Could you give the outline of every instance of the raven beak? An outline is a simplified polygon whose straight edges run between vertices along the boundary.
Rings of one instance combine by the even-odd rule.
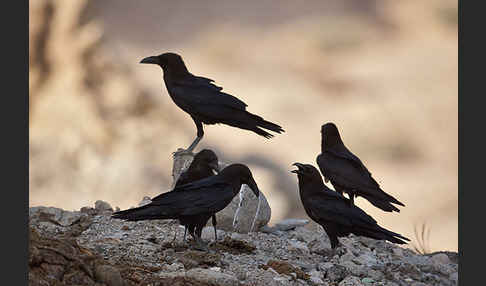
[[[220,170],[218,162],[211,162],[210,164],[209,162],[209,167],[213,170],[217,172],[215,173],[219,173],[220,171]]]
[[[159,64],[159,60],[158,57],[154,56],[149,56],[151,57],[147,57],[141,60],[140,63],[149,64]]]
[[[251,189],[254,193],[257,198],[259,197],[259,192],[260,192],[256,183],[253,178],[254,177],[251,177],[249,183],[247,184]]]
[[[295,163],[291,165],[293,166],[297,166],[298,170],[293,170],[289,172],[299,174],[301,173],[300,171],[302,167],[303,169],[304,165],[300,163]]]

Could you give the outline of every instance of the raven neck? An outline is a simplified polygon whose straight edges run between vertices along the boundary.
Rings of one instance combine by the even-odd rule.
[[[174,67],[163,69],[164,79],[167,83],[167,81],[172,82],[182,81],[186,79],[190,78],[193,76],[187,69],[183,64],[182,66]]]
[[[316,178],[312,178],[310,181],[308,178],[299,178],[299,189],[301,194],[304,193],[311,193],[323,191],[321,190],[325,188],[324,181],[323,183],[322,178]]]
[[[212,170],[210,167],[203,164],[191,164],[188,169],[188,171],[195,172],[199,174],[208,175],[213,174]]]
[[[344,144],[341,140],[340,138],[331,138],[333,139],[324,140],[324,138],[321,142],[321,151],[324,152],[329,151],[327,150],[333,149],[339,151],[343,151],[347,150],[347,149]]]

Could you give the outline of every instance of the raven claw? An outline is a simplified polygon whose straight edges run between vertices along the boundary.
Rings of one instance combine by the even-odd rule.
[[[185,149],[179,148],[178,150],[172,153],[173,157],[175,157],[185,155],[189,155],[194,156],[194,153],[191,151],[189,151]]]

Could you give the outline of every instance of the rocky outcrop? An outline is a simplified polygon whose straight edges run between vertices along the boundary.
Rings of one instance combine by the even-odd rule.
[[[458,255],[452,252],[440,252],[423,255],[390,243],[352,235],[340,239],[343,246],[333,253],[330,248],[329,240],[320,227],[311,222],[304,227],[298,220],[283,222],[279,225],[300,224],[294,227],[278,228],[272,225],[273,231],[241,233],[219,230],[219,241],[214,241],[211,227],[204,228],[203,237],[209,244],[209,253],[192,249],[192,242],[182,243],[183,229],[173,220],[129,222],[112,219],[107,204],[98,202],[99,209],[84,206],[83,211],[71,212],[55,208],[41,207],[30,208],[29,285],[266,285],[340,285],[458,285]]]

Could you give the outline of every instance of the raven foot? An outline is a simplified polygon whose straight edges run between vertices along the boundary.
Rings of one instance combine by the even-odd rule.
[[[210,250],[207,244],[206,244],[201,240],[196,240],[195,242],[195,246],[194,244],[193,249],[198,250],[209,252],[210,252]]]
[[[182,156],[187,155],[194,156],[194,153],[192,151],[180,148],[178,148],[178,150],[172,153],[173,157]]]

